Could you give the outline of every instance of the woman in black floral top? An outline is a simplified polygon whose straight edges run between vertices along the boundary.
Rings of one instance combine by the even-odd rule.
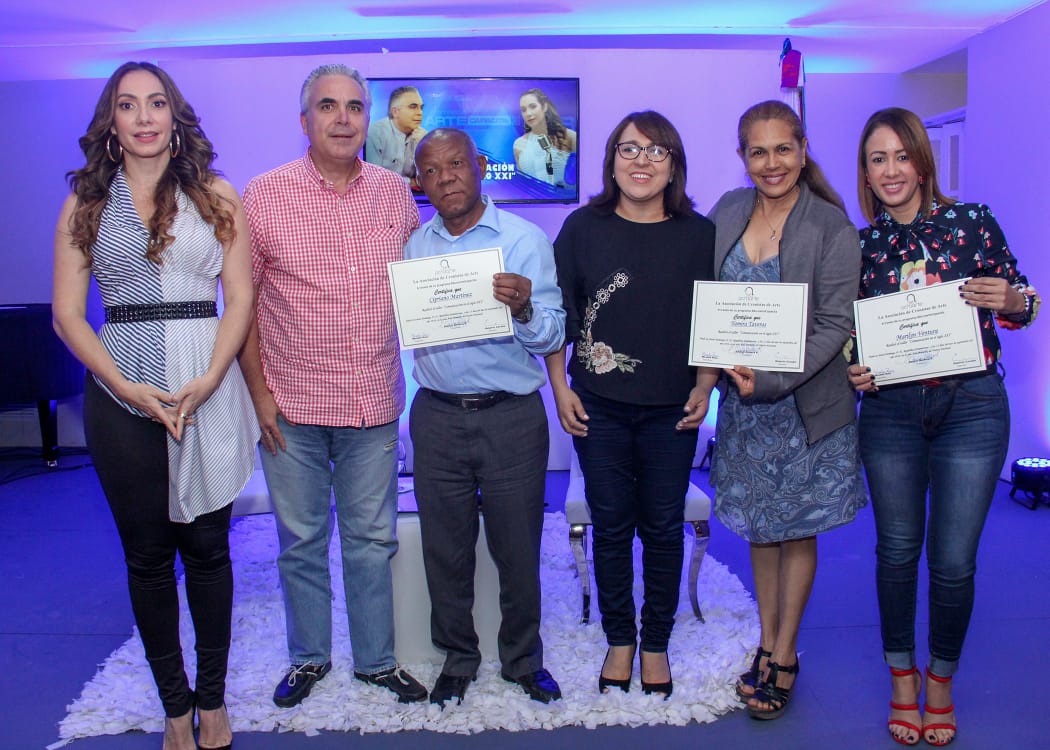
[[[667,649],[677,610],[682,569],[684,506],[698,437],[696,429],[707,413],[709,386],[702,394],[697,385],[697,368],[687,365],[693,281],[713,279],[714,224],[696,212],[686,192],[686,156],[678,130],[661,114],[647,111],[628,114],[611,133],[605,148],[602,192],[568,217],[553,245],[566,313],[566,334],[573,346],[567,381],[565,348],[547,357],[547,367],[561,425],[572,438],[585,482],[585,492],[592,519],[594,570],[598,601],[609,650],[598,677],[599,691],[629,690],[636,651],[639,655],[642,690],[669,697],[674,688]],[[637,627],[632,546],[636,534],[642,543],[644,601]]]
[[[879,387],[868,367],[850,366],[851,384],[863,394],[859,425],[862,458],[868,478],[877,531],[877,581],[884,655],[893,677],[889,731],[898,743],[914,746],[922,736],[929,744],[943,746],[955,739],[956,723],[951,688],[972,611],[977,545],[1005,457],[1009,435],[1009,407],[997,363],[1001,352],[995,326],[1011,329],[1026,327],[1035,319],[1040,298],[1017,269],[1016,262],[990,209],[978,203],[954,203],[939,191],[931,147],[921,119],[907,110],[892,108],[874,113],[866,124],[860,140],[858,186],[861,206],[871,226],[861,231],[863,265],[859,296],[868,297],[961,279],[960,297],[979,311],[987,368],[981,372]],[[929,654],[924,713],[920,714],[918,700],[923,681],[915,663],[915,624],[918,565],[925,537],[929,574]]]

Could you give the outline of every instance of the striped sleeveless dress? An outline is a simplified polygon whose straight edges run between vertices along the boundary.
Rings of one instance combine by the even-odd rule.
[[[92,272],[105,306],[216,300],[219,274],[223,264],[223,249],[210,226],[201,217],[192,201],[180,191],[177,196],[178,210],[170,232],[175,239],[164,251],[160,266],[145,258],[149,234],[136,211],[123,170],[118,171],[111,182],[108,201],[101,215],[97,241],[92,250]],[[200,515],[225,507],[240,493],[254,470],[256,445],[260,434],[254,408],[236,359],[230,366],[217,390],[194,412],[194,423],[185,427],[181,443],[168,434],[169,517],[172,521],[189,523]],[[100,340],[124,376],[131,381],[148,383],[172,393],[208,370],[219,322],[218,318],[204,318],[104,324],[99,331]],[[142,411],[117,399],[98,378],[98,385],[130,412],[149,418]]]

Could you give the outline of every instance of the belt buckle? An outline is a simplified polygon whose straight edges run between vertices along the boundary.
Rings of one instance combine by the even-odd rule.
[[[460,398],[462,408],[469,411],[479,410],[486,401],[486,397],[462,397]]]

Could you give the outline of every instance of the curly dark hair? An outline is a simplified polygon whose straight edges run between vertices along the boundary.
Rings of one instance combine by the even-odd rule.
[[[174,239],[170,231],[177,209],[176,192],[180,189],[192,200],[204,220],[215,228],[216,237],[226,245],[236,236],[233,211],[229,201],[216,192],[212,182],[220,175],[212,166],[216,156],[211,143],[201,129],[199,119],[168,74],[150,62],[127,62],[120,66],[105,84],[86,132],[78,141],[87,161],[82,168],[67,173],[66,178],[77,200],[71,223],[72,240],[89,258],[97,237],[101,215],[108,199],[110,183],[121,165],[112,161],[106,150],[114,120],[118,87],[124,76],[138,70],[149,72],[160,80],[170,107],[180,142],[177,155],[171,159],[154,191],[154,211],[147,225],[150,235],[146,258],[160,265],[162,252]]]
[[[620,200],[620,189],[614,179],[614,164],[617,152],[617,145],[627,127],[632,124],[655,144],[669,148],[671,164],[671,180],[663,192],[665,214],[677,218],[690,214],[696,204],[685,192],[687,172],[686,156],[680,135],[672,123],[660,113],[649,110],[627,114],[614,129],[607,140],[603,165],[603,191],[591,198],[588,204],[601,214],[608,215],[614,212]]]
[[[568,138],[568,128],[564,125],[556,107],[550,98],[539,88],[532,88],[522,93],[519,99],[530,95],[536,98],[544,108],[547,133],[554,143],[555,148],[562,151],[571,152],[572,148]],[[531,128],[526,125],[524,129],[525,133],[531,132]]]

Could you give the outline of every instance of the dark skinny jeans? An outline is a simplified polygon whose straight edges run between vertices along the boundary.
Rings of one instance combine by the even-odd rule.
[[[161,424],[129,413],[104,392],[89,373],[85,389],[84,418],[87,445],[118,530],[125,555],[133,613],[166,715],[171,718],[183,715],[195,705],[209,711],[223,706],[231,628],[233,581],[229,550],[229,527],[233,504],[196,518],[191,524],[169,521],[167,445],[166,430]],[[174,562],[177,551],[185,569],[186,593],[196,637],[197,673],[195,694],[190,689],[184,668],[179,632],[179,606]]]

